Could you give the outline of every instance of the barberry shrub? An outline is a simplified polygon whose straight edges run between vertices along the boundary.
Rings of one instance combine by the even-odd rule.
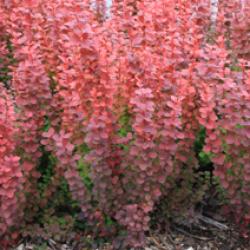
[[[216,17],[211,17],[210,0],[177,1],[169,0],[147,1],[113,1],[112,9],[108,10],[104,1],[39,0],[1,1],[0,8],[0,68],[5,70],[1,72],[0,115],[0,185],[0,237],[3,243],[18,236],[26,226],[34,221],[37,216],[56,195],[60,184],[66,182],[72,199],[78,202],[84,222],[93,226],[99,235],[112,237],[114,248],[141,247],[145,244],[145,234],[149,229],[150,215],[163,196],[177,215],[183,211],[178,203],[190,205],[183,201],[188,199],[195,202],[203,197],[204,185],[197,185],[197,170],[200,162],[199,155],[205,155],[214,166],[214,175],[218,177],[229,201],[228,211],[232,211],[244,234],[249,225],[250,151],[250,73],[248,61],[249,55],[249,1],[219,1]],[[195,147],[200,131],[204,132],[203,142],[198,156]],[[107,228],[111,223],[114,228],[111,235]],[[45,157],[51,160],[50,164],[43,164]],[[49,178],[44,176],[49,171]]]

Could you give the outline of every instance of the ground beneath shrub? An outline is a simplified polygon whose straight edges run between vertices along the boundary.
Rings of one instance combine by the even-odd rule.
[[[234,225],[226,222],[221,222],[211,217],[200,215],[191,223],[183,222],[173,223],[164,233],[156,232],[157,231],[151,232],[147,238],[147,245],[144,250],[250,250],[250,239],[243,239]],[[93,250],[111,250],[112,248],[110,244],[106,243],[99,247],[96,246],[96,242],[92,241],[90,237],[82,237],[78,240],[74,240],[77,236],[73,231],[69,236],[68,240],[64,242],[59,242],[52,239],[45,241],[41,239],[35,239],[29,240],[23,239],[14,250]]]

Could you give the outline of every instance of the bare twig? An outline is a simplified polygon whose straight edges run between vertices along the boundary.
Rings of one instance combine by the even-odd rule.
[[[199,240],[206,241],[211,239],[212,238],[197,236],[198,235],[194,235],[182,229],[175,226],[174,225],[174,229],[180,232],[181,233],[182,233],[187,236],[198,239]]]
[[[150,238],[149,236],[150,241],[154,243],[157,247],[159,250],[166,250],[166,248],[159,243],[151,233],[150,234]]]
[[[227,230],[229,229],[227,225],[221,223],[213,219],[202,215],[198,215],[198,219],[203,222],[211,225],[218,228],[218,229],[223,230]]]

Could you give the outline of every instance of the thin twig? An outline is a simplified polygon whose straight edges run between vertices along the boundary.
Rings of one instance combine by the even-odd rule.
[[[167,232],[167,237],[170,242],[171,242],[174,249],[175,250],[176,250],[176,244],[174,240],[173,241],[172,232],[171,234],[170,229],[168,229]]]
[[[151,239],[158,248],[162,250],[166,250],[166,248],[161,245],[154,237],[150,237]]]
[[[206,241],[211,239],[213,238],[203,237],[191,234],[188,232],[182,229],[175,226],[173,226],[175,230],[179,231],[181,233],[185,234],[187,236],[198,239],[204,241]]]
[[[198,219],[206,223],[218,228],[222,230],[227,230],[229,229],[227,225],[221,223],[211,218],[201,215],[200,216],[199,214]]]

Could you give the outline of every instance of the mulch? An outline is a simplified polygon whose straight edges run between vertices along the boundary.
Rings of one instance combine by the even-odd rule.
[[[179,223],[181,222],[173,222],[171,226],[163,233],[155,231],[151,232],[150,233],[147,238],[147,243],[144,250],[250,250],[250,240],[242,238],[236,226],[230,223],[224,222],[223,223],[213,218],[200,215],[198,215],[198,219],[187,226],[187,222]],[[34,240],[24,240],[15,248],[12,250],[111,250],[112,248],[110,244],[107,243],[97,248],[94,243],[92,247],[86,245],[86,239],[83,238],[77,242],[70,240],[67,242],[56,242],[55,240],[51,239],[45,242],[39,242],[39,244]],[[89,245],[90,239],[89,237],[87,240]]]

